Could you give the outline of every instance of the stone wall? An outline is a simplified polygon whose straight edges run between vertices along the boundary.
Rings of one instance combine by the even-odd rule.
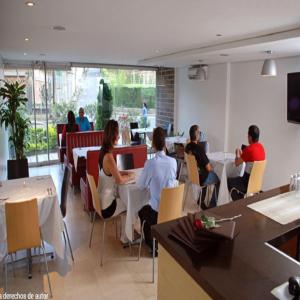
[[[156,103],[156,126],[160,126],[166,129],[169,123],[174,124],[174,90],[175,72],[175,68],[159,68],[156,73],[157,96]]]

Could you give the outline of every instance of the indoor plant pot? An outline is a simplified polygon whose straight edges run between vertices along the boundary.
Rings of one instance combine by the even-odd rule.
[[[26,84],[20,84],[18,81],[12,82],[1,80],[4,84],[4,86],[0,88],[0,97],[2,97],[0,104],[0,125],[4,125],[5,129],[9,129],[9,141],[12,148],[12,159],[7,161],[8,179],[20,178],[29,176],[28,163],[24,153],[26,144],[25,140],[29,127],[30,123],[29,119],[24,116],[24,110],[26,103],[28,100],[25,96],[25,92]]]

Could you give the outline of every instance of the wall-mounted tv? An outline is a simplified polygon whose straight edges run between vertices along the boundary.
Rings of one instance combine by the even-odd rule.
[[[287,118],[288,122],[296,123],[300,123],[300,72],[296,72],[298,73],[289,73],[287,76]]]

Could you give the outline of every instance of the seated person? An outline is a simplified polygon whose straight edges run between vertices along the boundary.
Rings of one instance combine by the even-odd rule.
[[[247,192],[248,183],[252,167],[254,161],[260,161],[265,160],[265,151],[263,145],[259,141],[259,136],[260,132],[258,127],[255,125],[251,125],[248,130],[248,139],[249,145],[242,150],[240,149],[236,149],[235,165],[238,166],[244,162],[246,163],[245,171],[243,177],[228,178],[228,188],[230,192],[233,187],[242,192],[243,193],[239,193],[234,190],[231,195],[233,200],[237,200],[243,198],[245,193]]]
[[[142,224],[145,220],[144,229],[145,242],[150,247],[150,251],[152,251],[152,246],[153,242],[151,234],[151,226],[157,223],[158,212],[160,201],[160,194],[163,188],[172,187],[176,186],[177,182],[176,180],[177,164],[175,159],[170,157],[165,154],[165,132],[161,127],[157,127],[153,132],[152,147],[156,153],[154,158],[146,161],[144,168],[138,180],[138,186],[142,189],[149,189],[151,198],[150,200],[150,204],[143,207],[138,214]]]
[[[214,184],[216,189],[216,193],[213,193],[210,203],[211,208],[212,207],[216,206],[217,202],[217,197],[219,189],[220,181],[218,177],[213,170],[213,169],[205,152],[205,150],[199,142],[200,136],[200,131],[198,125],[192,125],[189,132],[190,136],[190,142],[186,145],[185,152],[189,154],[193,154],[195,156],[197,163],[199,172],[199,176],[200,184],[204,186]],[[203,197],[205,197],[205,193],[203,193]]]
[[[71,111],[69,111],[67,116],[68,122],[66,125],[64,125],[62,132],[62,137],[61,146],[66,146],[66,133],[74,132],[78,132],[79,131],[79,127],[76,123],[75,120],[75,116],[73,112]]]
[[[117,145],[119,137],[119,129],[118,122],[114,120],[109,120],[106,125],[104,131],[102,147],[101,147],[99,159],[99,181],[98,188],[100,195],[102,211],[102,218],[109,218],[126,210],[126,206],[117,196],[116,184],[124,184],[134,179],[135,175],[133,172],[121,171],[118,170],[117,165],[112,152],[115,145]]]
[[[89,131],[91,130],[91,126],[89,121],[87,117],[84,116],[84,110],[81,106],[79,109],[79,115],[80,116],[76,117],[76,122],[79,126],[80,127],[80,131]]]

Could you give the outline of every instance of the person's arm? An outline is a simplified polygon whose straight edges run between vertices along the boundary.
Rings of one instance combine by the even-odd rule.
[[[91,125],[87,117],[86,116],[87,130],[90,131],[91,129]]]
[[[244,162],[241,156],[242,156],[242,152],[241,149],[237,148],[239,149],[236,149],[236,152],[235,165],[238,166]]]
[[[111,175],[114,177],[116,183],[119,184],[125,184],[135,178],[135,173],[133,172],[128,172],[126,175],[121,173],[118,169],[115,161],[112,154],[108,153],[110,154],[107,154],[107,161],[106,159],[107,166]]]
[[[140,176],[139,177],[137,184],[140,189],[145,189],[149,187],[150,180],[149,167],[149,162],[148,160],[145,164]]]

